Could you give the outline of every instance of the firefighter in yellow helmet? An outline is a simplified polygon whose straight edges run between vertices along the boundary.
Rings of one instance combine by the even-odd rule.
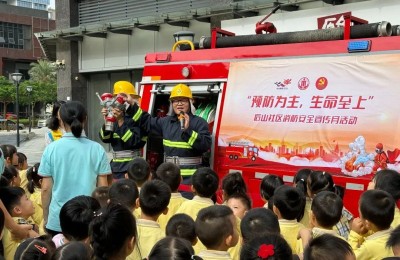
[[[131,82],[125,81],[118,81],[114,83],[113,96],[115,97],[119,97],[118,101],[122,101],[121,103],[115,102],[115,104],[121,104],[112,109],[113,119],[110,121],[114,121],[110,131],[104,123],[99,133],[100,139],[105,143],[110,143],[113,150],[113,158],[111,162],[111,167],[114,179],[118,179],[125,178],[128,170],[129,164],[134,158],[142,156],[140,149],[145,145],[148,134],[146,130],[140,127],[143,112],[137,104],[140,97]],[[108,114],[108,110],[103,107],[102,112],[106,123]]]
[[[185,197],[189,198],[193,195],[190,190],[191,182],[191,177],[198,167],[203,166],[202,157],[203,153],[207,152],[211,147],[211,135],[209,131],[208,123],[202,118],[194,115],[193,97],[191,89],[186,84],[178,84],[171,90],[170,99],[171,108],[168,116],[160,118],[156,118],[146,114],[146,129],[162,136],[163,140],[164,154],[165,161],[179,165],[183,179],[180,189]]]

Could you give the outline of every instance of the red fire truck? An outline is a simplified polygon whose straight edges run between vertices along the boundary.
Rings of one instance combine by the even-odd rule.
[[[187,84],[191,89],[198,105],[202,103],[214,104],[216,117],[209,121],[213,140],[212,148],[208,158],[210,165],[221,178],[232,171],[241,172],[249,188],[254,206],[262,206],[259,190],[260,181],[267,173],[281,176],[286,183],[291,183],[297,170],[305,167],[331,172],[336,184],[345,187],[344,205],[356,216],[359,196],[365,190],[373,175],[369,169],[373,163],[374,150],[377,143],[383,143],[387,151],[394,150],[400,146],[397,112],[400,108],[400,88],[396,87],[400,81],[400,37],[392,34],[390,23],[383,22],[350,26],[352,17],[346,17],[345,27],[288,33],[277,33],[237,36],[219,29],[214,29],[210,37],[205,37],[185,51],[184,44],[180,51],[175,51],[147,54],[140,89],[142,97],[141,107],[155,116],[158,108],[167,105],[169,94],[173,86],[179,83]],[[146,155],[163,155],[162,140],[156,136],[149,136]],[[229,143],[242,140],[253,143],[255,147],[241,148],[242,153],[236,155]],[[227,155],[235,158],[251,156],[251,160],[228,160]],[[158,157],[158,163],[162,162],[162,156]]]
[[[235,143],[229,143],[228,147],[226,149],[226,157],[230,159],[231,160],[237,160],[240,158],[250,159],[251,161],[255,161],[258,156],[258,148],[246,142],[242,143],[239,142]]]

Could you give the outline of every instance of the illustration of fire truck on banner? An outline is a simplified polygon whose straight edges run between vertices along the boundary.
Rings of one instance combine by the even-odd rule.
[[[258,156],[258,148],[249,142],[230,142],[228,147],[226,149],[226,155],[229,159],[234,160],[238,160],[239,158],[244,159],[250,159],[251,161],[255,161]]]

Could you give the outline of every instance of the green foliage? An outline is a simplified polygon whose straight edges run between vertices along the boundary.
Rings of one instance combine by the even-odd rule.
[[[56,83],[57,78],[56,77],[56,70],[54,64],[46,60],[38,60],[38,62],[36,63],[32,63],[30,64],[31,68],[28,73],[29,73],[30,77],[33,82],[37,82],[41,84],[52,84]]]
[[[0,76],[0,101],[8,103],[13,102],[16,98],[16,91],[15,86],[12,81],[3,76]]]

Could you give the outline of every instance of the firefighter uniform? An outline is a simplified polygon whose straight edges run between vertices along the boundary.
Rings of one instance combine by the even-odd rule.
[[[114,178],[124,178],[124,174],[127,172],[129,163],[131,161],[136,157],[141,156],[140,148],[141,148],[145,145],[147,138],[147,132],[140,127],[140,123],[142,119],[143,110],[135,104],[129,106],[125,111],[123,124],[119,126],[118,122],[114,122],[113,127],[113,131],[109,131],[105,130],[105,124],[101,127],[99,134],[101,140],[105,143],[110,143],[113,150],[113,158],[110,163],[112,172],[114,174]],[[136,91],[131,83],[124,81],[119,81],[114,84],[114,95],[122,93],[137,96]]]

